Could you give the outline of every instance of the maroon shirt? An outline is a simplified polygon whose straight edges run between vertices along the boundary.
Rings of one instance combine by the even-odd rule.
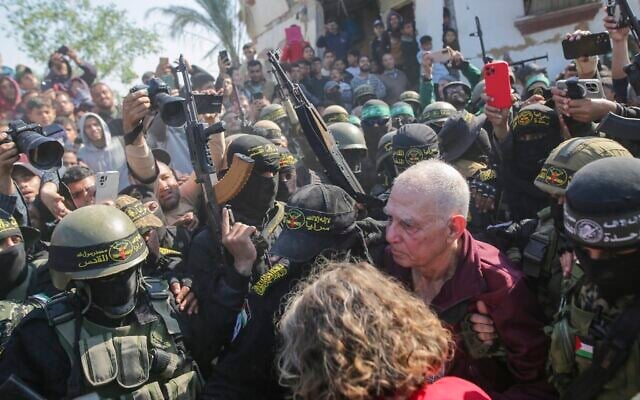
[[[445,283],[431,305],[440,318],[450,323],[457,345],[454,358],[448,368],[447,375],[456,376],[473,382],[489,393],[493,399],[551,399],[557,397],[551,385],[546,382],[545,371],[549,341],[543,330],[543,314],[533,295],[526,286],[523,274],[515,268],[499,250],[488,244],[475,240],[466,230],[460,239],[461,254],[459,264],[453,277]],[[491,358],[473,359],[467,352],[460,333],[460,322],[467,313],[476,312],[476,303],[481,299],[486,305],[493,321],[501,344],[507,349],[506,364],[503,358]],[[385,270],[402,281],[413,290],[411,269],[402,267],[394,263],[388,247],[385,253]]]

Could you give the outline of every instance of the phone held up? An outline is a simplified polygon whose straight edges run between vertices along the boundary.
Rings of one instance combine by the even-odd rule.
[[[509,72],[509,66],[507,62],[503,61],[497,61],[486,64],[483,69],[483,74],[485,82],[485,91],[487,95],[493,99],[488,103],[490,106],[503,109],[511,107],[512,103],[511,98],[511,82]]]

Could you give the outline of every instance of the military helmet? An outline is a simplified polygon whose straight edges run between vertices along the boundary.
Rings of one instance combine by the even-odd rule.
[[[349,115],[349,122],[351,123],[359,128],[363,127],[362,126],[361,121],[359,117],[355,115]]]
[[[341,106],[337,105],[329,105],[324,111],[322,115],[323,119],[327,125],[338,122],[348,122],[349,118],[349,115],[346,109]]]
[[[261,111],[259,115],[259,119],[263,120],[267,120],[275,122],[287,117],[286,111],[282,105],[274,103],[264,107]]]
[[[445,93],[451,88],[455,86],[461,86],[468,96],[471,97],[472,91],[471,87],[466,82],[460,81],[454,81],[446,84],[443,88],[443,93]]]
[[[359,86],[354,90],[353,95],[354,101],[354,105],[359,105],[363,104],[368,100],[377,98],[376,95],[375,90],[373,86],[368,84],[364,84]]]
[[[484,104],[482,97],[482,95],[485,91],[485,82],[486,81],[482,80],[477,83],[474,87],[472,91],[470,100],[470,104],[474,111],[478,111]]]
[[[73,211],[58,223],[52,234],[49,252],[49,267],[54,286],[60,290],[65,290],[70,281],[95,279],[110,276],[134,267],[146,259],[148,252],[147,245],[134,224],[126,214],[114,207],[105,205],[91,205]]]
[[[569,239],[580,246],[600,248],[627,248],[640,245],[640,220],[638,216],[640,212],[640,160],[632,157],[609,157],[594,161],[586,165],[576,172],[567,188],[565,195],[566,199],[564,206],[564,223],[565,231]]]
[[[596,137],[577,137],[563,142],[551,151],[544,164],[534,183],[539,189],[552,195],[564,195],[567,187],[575,173],[584,166],[599,159],[611,157],[633,157],[630,152],[616,141],[604,138]]]
[[[363,106],[362,111],[360,118],[364,121],[369,119],[390,118],[391,114],[388,104],[381,100],[375,99],[371,99],[366,102]]]
[[[392,130],[381,137],[378,143],[376,157],[376,169],[380,169],[380,167],[384,161],[392,156],[392,145],[393,137],[397,134],[397,130]]]
[[[263,119],[256,122],[253,126],[253,133],[257,135],[265,138],[271,141],[276,145],[280,145],[284,144],[285,138],[280,127],[277,123],[267,119]]]
[[[442,101],[438,101],[433,103],[426,106],[420,116],[420,122],[424,123],[428,125],[434,124],[441,127],[449,117],[457,112],[456,108],[451,104],[447,102]]]
[[[413,118],[415,116],[413,110],[413,108],[407,103],[403,101],[401,101],[394,103],[391,107],[391,117],[404,116],[409,116]]]
[[[399,96],[399,100],[405,102],[409,104],[416,103],[420,106],[420,96],[417,92],[413,91],[405,91]]]
[[[365,138],[361,129],[350,123],[346,122],[337,122],[328,126],[328,129],[334,138],[339,149],[340,150],[347,150],[356,149],[367,150]]]

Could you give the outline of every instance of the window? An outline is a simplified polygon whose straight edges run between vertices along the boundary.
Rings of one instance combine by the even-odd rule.
[[[602,0],[524,0],[524,8],[526,16],[534,16],[578,6],[593,3],[602,3]]]

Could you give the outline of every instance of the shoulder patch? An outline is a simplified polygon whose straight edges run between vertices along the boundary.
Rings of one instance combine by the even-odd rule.
[[[268,288],[275,282],[281,279],[287,275],[288,271],[287,267],[281,263],[277,263],[260,277],[258,281],[252,288],[252,291],[261,296],[265,294]]]

